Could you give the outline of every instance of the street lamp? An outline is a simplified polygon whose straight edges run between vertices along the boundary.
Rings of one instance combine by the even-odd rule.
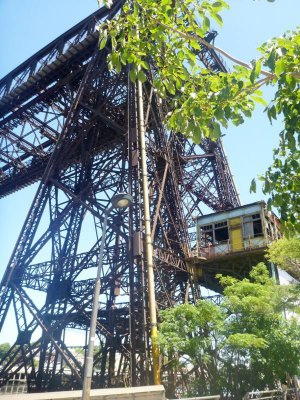
[[[97,276],[96,276],[91,316],[89,337],[88,350],[85,362],[85,366],[83,384],[82,400],[90,400],[90,394],[92,378],[93,366],[93,356],[94,346],[96,331],[96,326],[98,313],[100,290],[100,274],[102,269],[103,261],[103,256],[105,240],[107,225],[107,221],[109,213],[114,209],[123,209],[128,207],[132,204],[133,200],[132,196],[127,193],[121,193],[114,195],[111,199],[111,206],[105,210],[102,233],[100,249],[97,268]]]

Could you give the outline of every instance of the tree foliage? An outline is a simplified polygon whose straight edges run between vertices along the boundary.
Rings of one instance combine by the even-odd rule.
[[[186,394],[191,394],[199,393],[203,395],[207,395],[211,393],[216,394],[222,385],[222,378],[219,373],[217,357],[220,351],[221,337],[220,335],[223,329],[224,319],[223,311],[208,301],[199,301],[197,305],[186,304],[162,311],[161,314],[162,322],[160,323],[159,338],[159,342],[164,354],[168,356],[168,360],[167,365],[171,364],[175,372],[180,371],[189,375],[190,370],[194,370],[199,378],[186,387]]]
[[[269,276],[267,269],[264,264],[258,264],[252,271],[249,279],[238,280],[231,277],[219,277],[224,289],[224,300],[219,306],[204,300],[199,301],[197,305],[184,304],[161,312],[161,318],[159,340],[163,353],[170,358],[179,359],[177,363],[173,360],[173,367],[185,371],[188,375],[193,377],[189,387],[189,395],[205,395],[222,393],[224,398],[241,399],[247,391],[269,388],[275,388],[280,384],[280,380],[285,380],[286,374],[294,375],[299,373],[300,369],[299,351],[300,337],[300,328],[299,319],[291,316],[288,320],[284,318],[283,309],[292,309],[295,292],[300,290],[293,287],[284,287],[277,285]]]
[[[274,263],[292,275],[295,279],[300,280],[300,239],[297,237],[290,238],[283,238],[279,240],[272,243],[268,249],[267,253],[267,257],[270,261]]]
[[[261,178],[263,182],[263,191],[270,196],[269,204],[278,208],[287,229],[300,231],[299,210],[300,169],[299,162],[300,122],[299,123],[300,33],[299,29],[267,42],[258,49],[260,53],[255,60],[248,62],[240,61],[227,52],[207,42],[205,38],[214,23],[222,27],[222,11],[230,7],[224,0],[126,0],[121,13],[111,21],[106,22],[100,28],[100,48],[104,48],[109,40],[111,51],[108,57],[109,68],[119,73],[124,66],[129,66],[131,80],[149,81],[160,98],[168,100],[169,111],[165,121],[169,128],[181,133],[198,144],[204,136],[216,141],[230,122],[236,125],[242,124],[245,118],[250,117],[257,103],[265,104],[267,114],[271,122],[279,117],[284,119],[284,127],[280,135],[280,145],[274,152],[274,162]],[[227,73],[212,71],[200,64],[198,57],[203,47],[212,48],[220,54],[233,62],[232,71]],[[275,86],[275,97],[268,106],[263,98],[262,87],[268,85]],[[107,1],[106,5],[111,6],[111,1]]]
[[[8,352],[11,346],[8,342],[4,342],[6,343],[1,343],[0,346],[0,360],[2,359],[4,355]]]

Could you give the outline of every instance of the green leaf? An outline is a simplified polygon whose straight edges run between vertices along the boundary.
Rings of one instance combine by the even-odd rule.
[[[251,182],[250,189],[250,193],[256,193],[256,181],[254,177]]]
[[[285,70],[285,63],[284,58],[283,60],[282,58],[277,61],[276,60],[275,73],[277,76],[278,78]]]
[[[186,47],[185,46],[184,51],[187,58],[188,58],[188,62],[192,65],[196,65],[196,55],[190,50]]]
[[[141,70],[140,69],[137,76],[139,81],[143,83],[147,80],[146,74]]]
[[[176,91],[175,88],[174,84],[170,80],[166,80],[165,82],[165,86],[169,93],[173,95],[174,95]]]
[[[211,16],[211,18],[215,20],[218,24],[218,25],[222,27],[223,25],[223,21],[222,17],[218,14],[212,13]]]
[[[224,109],[225,115],[225,117],[229,120],[231,118],[232,112],[231,108],[227,105]]]
[[[267,103],[265,99],[259,96],[253,95],[251,95],[251,99],[257,103],[261,104],[266,107],[268,103]]]
[[[224,110],[220,107],[217,107],[214,112],[215,117],[218,119],[219,119],[223,118],[224,114]]]
[[[286,76],[286,81],[289,86],[289,90],[291,90],[292,91],[296,86],[297,81],[296,80],[294,77],[288,74]]]
[[[217,1],[213,3],[212,6],[214,8],[222,8],[223,6],[221,2]]]
[[[108,61],[108,70],[111,71],[113,70],[113,66],[112,61]]]
[[[203,137],[202,138],[202,133],[201,129],[197,126],[198,127],[195,127],[193,131],[193,135],[192,137],[193,141],[197,144],[200,144],[201,141]]]
[[[119,61],[119,59],[115,64],[115,71],[119,74],[120,73],[122,69],[121,64]]]
[[[270,106],[272,107],[268,107],[267,112],[268,117],[271,123],[272,123],[272,119],[277,119],[277,114],[276,109],[274,105]]]
[[[99,49],[102,50],[105,46],[106,45],[108,36],[107,31],[105,28],[104,30],[102,30],[100,35],[99,42]]]
[[[149,68],[149,66],[148,62],[147,62],[143,60],[141,60],[140,64],[142,68],[146,69],[147,71]]]
[[[137,73],[135,68],[133,66],[130,70],[130,71],[129,75],[132,82],[135,82],[137,78]]]
[[[210,22],[209,18],[205,16],[203,20],[203,24],[202,25],[204,30],[207,31],[210,29]]]
[[[264,180],[263,192],[265,193],[269,193],[271,188],[271,185],[269,180],[267,179]]]
[[[255,83],[255,82],[259,75],[261,70],[261,60],[259,60],[254,62],[254,65],[250,75],[250,80],[252,84]]]
[[[212,140],[216,140],[220,138],[222,135],[222,134],[219,123],[214,122],[213,125],[213,129],[210,135],[210,136]]]
[[[272,72],[274,72],[275,68],[275,66],[276,54],[274,50],[272,50],[268,57],[266,61],[266,65],[269,67]]]

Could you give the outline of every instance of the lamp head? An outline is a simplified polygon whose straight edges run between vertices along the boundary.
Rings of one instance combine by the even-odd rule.
[[[111,199],[111,201],[113,208],[118,208],[120,209],[129,207],[133,202],[133,199],[131,195],[127,193],[118,193],[120,194],[115,194]]]

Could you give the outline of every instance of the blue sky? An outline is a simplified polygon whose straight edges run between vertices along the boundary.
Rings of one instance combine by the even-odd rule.
[[[0,0],[0,78],[52,40],[97,9],[97,0],[28,0],[24,1],[10,0]],[[280,0],[270,3],[265,0],[256,1],[250,0],[231,0],[230,2],[231,10],[223,13],[224,29],[218,29],[219,33],[215,44],[247,62],[258,55],[255,50],[259,44],[274,36],[280,35],[286,30],[295,28],[299,23],[300,12],[299,0]],[[259,200],[264,196],[259,192],[255,195],[249,195],[249,188],[251,179],[264,171],[272,160],[272,148],[276,145],[280,124],[271,127],[260,107],[255,115],[241,127],[228,129],[224,141],[225,147],[231,167],[243,204]],[[0,232],[0,276],[2,274],[27,212],[34,192],[33,186],[0,201],[0,218],[2,228]]]

